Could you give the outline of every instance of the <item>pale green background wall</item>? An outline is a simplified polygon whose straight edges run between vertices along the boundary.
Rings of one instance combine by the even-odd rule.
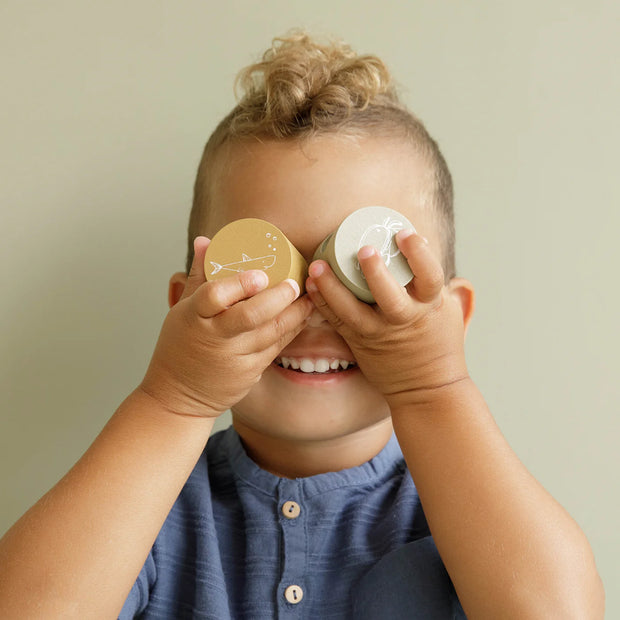
[[[618,265],[620,130],[620,4],[595,0],[348,2],[234,1],[228,2],[139,0],[28,2],[5,0],[0,4],[0,76],[1,342],[0,533],[61,475],[83,451],[124,396],[140,380],[166,310],[167,278],[183,266],[185,231],[194,172],[206,136],[233,103],[232,82],[236,70],[256,58],[274,36],[296,25],[343,36],[361,51],[377,53],[386,59],[405,89],[407,100],[439,141],[453,171],[457,191],[459,268],[478,288],[478,309],[468,340],[469,365],[507,437],[527,466],[580,523],[593,545],[607,588],[609,618],[620,617],[617,558],[620,552],[617,451],[619,390]]]

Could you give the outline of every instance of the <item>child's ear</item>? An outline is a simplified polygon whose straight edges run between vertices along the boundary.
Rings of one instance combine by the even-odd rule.
[[[463,278],[453,278],[448,285],[448,291],[457,298],[460,304],[462,311],[465,330],[465,334],[467,333],[467,329],[474,312],[475,306],[475,293],[473,285],[467,280]]]
[[[169,280],[168,299],[169,307],[172,308],[180,299],[183,293],[187,279],[187,275],[183,272],[176,272]]]

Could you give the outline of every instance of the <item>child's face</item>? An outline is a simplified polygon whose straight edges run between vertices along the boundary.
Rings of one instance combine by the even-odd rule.
[[[314,139],[301,147],[296,141],[272,141],[235,144],[215,167],[219,174],[211,187],[210,214],[206,234],[211,238],[223,225],[240,218],[253,217],[266,220],[279,227],[309,262],[324,238],[336,228],[348,214],[361,207],[377,205],[390,207],[406,215],[421,235],[427,237],[432,248],[440,248],[439,234],[425,199],[429,194],[429,169],[410,145],[401,141],[373,138],[353,139],[331,136]],[[325,374],[309,374],[280,367],[274,362],[244,399],[233,408],[233,420],[238,430],[243,427],[270,439],[295,441],[306,440],[319,441],[349,436],[378,424],[389,424],[389,409],[381,395],[356,368]],[[316,310],[308,325],[297,338],[282,351],[281,356],[295,359],[355,361],[346,343]]]

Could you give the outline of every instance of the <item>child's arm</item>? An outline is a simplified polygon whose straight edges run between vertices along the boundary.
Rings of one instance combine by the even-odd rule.
[[[266,283],[261,272],[246,272],[219,282],[205,284],[201,266],[208,241],[200,237],[196,244],[196,257],[183,297],[167,316],[149,369],[141,386],[127,398],[89,449],[67,475],[14,525],[0,542],[0,617],[4,619],[41,618],[113,618],[118,614],[171,507],[204,448],[215,418],[244,395],[277,354],[302,328],[313,307],[306,297],[291,304],[296,294],[286,282],[263,292]]]
[[[347,341],[366,377],[382,391],[390,405],[395,431],[422,501],[431,532],[468,618],[528,619],[533,618],[603,618],[604,594],[589,544],[576,523],[527,471],[502,436],[474,382],[469,378],[465,362],[463,313],[458,280],[444,287],[442,269],[423,238],[403,231],[397,239],[416,277],[406,290],[396,284],[378,255],[363,247],[358,258],[378,305],[369,307],[356,300],[338,281],[325,262],[311,264],[308,292],[322,313]]]

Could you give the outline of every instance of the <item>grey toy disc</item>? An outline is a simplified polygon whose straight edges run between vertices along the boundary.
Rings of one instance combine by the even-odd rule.
[[[326,260],[339,278],[358,298],[368,303],[375,301],[369,289],[357,260],[357,253],[362,246],[369,245],[375,247],[382,257],[386,265],[399,284],[404,286],[414,277],[405,258],[397,247],[394,236],[398,231],[414,227],[407,218],[395,210],[379,206],[372,206],[356,210],[343,221],[335,232],[328,236],[319,247],[313,258]]]

